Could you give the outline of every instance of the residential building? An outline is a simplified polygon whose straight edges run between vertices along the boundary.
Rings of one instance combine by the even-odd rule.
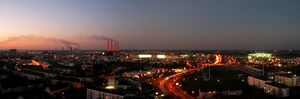
[[[283,84],[287,86],[292,87],[297,86],[298,81],[297,83],[298,77],[296,75],[292,74],[283,74],[279,75],[275,75],[274,78],[276,83]]]
[[[273,83],[266,83],[264,87],[264,92],[267,94],[269,94],[273,96],[280,97],[288,97],[289,95],[289,88],[286,86],[281,84]]]
[[[107,92],[100,91],[91,89],[87,89],[87,95],[86,99],[122,99],[125,97],[122,95],[120,95]]]

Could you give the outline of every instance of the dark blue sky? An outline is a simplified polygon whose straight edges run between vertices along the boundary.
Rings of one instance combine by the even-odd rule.
[[[208,49],[300,49],[300,27],[300,0],[47,0],[0,0],[0,33],[4,35],[0,37],[0,41],[12,36],[19,35],[34,35],[51,37],[69,40],[80,44],[87,49],[104,49],[104,42],[89,42],[75,38],[79,35],[95,35],[113,38],[120,41],[122,49],[199,49],[203,50]]]

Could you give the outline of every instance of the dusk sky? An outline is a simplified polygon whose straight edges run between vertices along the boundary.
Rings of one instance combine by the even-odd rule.
[[[67,42],[81,45],[82,49],[105,49],[105,38],[111,38],[119,41],[121,49],[183,49],[216,50],[263,49],[300,49],[300,0],[0,0],[0,49],[9,49],[13,48],[22,49],[52,49],[64,46],[63,42]],[[90,39],[91,36],[103,37],[103,40]]]

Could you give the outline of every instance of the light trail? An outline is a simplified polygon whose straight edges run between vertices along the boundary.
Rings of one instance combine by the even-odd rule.
[[[222,56],[220,55],[215,55],[215,60],[217,60],[213,63],[216,64],[221,64],[222,60]]]
[[[164,79],[160,81],[160,85],[159,86],[163,93],[168,94],[172,94],[176,96],[176,97],[180,97],[182,99],[195,99],[193,98],[195,97],[191,96],[183,90],[177,85],[176,86],[176,82],[178,82],[183,76],[184,75],[189,72],[195,71],[197,69],[193,69],[193,70],[186,71],[179,73],[169,76]]]

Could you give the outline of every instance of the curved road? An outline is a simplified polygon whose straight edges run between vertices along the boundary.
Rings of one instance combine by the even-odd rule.
[[[176,82],[180,81],[185,74],[193,72],[197,70],[200,70],[208,66],[214,66],[223,65],[221,64],[222,58],[222,56],[220,55],[215,55],[216,59],[216,62],[213,64],[207,64],[207,65],[200,68],[193,69],[179,73],[169,76],[164,79],[159,81],[159,87],[163,93],[168,94],[172,94],[176,96],[176,97],[180,97],[182,99],[195,99],[195,98],[187,93],[183,90],[177,85],[176,84],[175,86]]]
[[[194,97],[189,95],[189,94],[182,90],[179,86],[175,85],[177,81],[181,80],[184,74],[197,70],[198,69],[191,69],[193,70],[184,71],[186,72],[179,73],[169,76],[164,79],[160,81],[160,85],[159,86],[163,93],[168,94],[172,94],[182,99],[194,99]]]

